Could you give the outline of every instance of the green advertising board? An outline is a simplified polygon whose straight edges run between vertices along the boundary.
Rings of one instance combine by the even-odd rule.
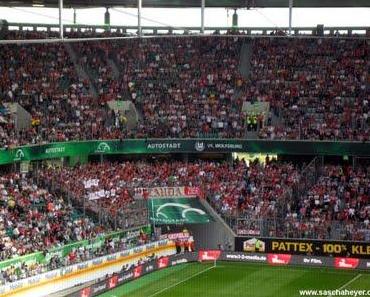
[[[180,153],[227,153],[236,152],[259,153],[284,154],[299,155],[329,155],[370,156],[370,142],[348,142],[326,141],[278,141],[235,139],[202,139],[137,139],[94,141],[66,142],[53,143],[42,145],[26,146],[8,149],[0,149],[0,164],[9,164],[15,162],[50,159],[67,157],[84,156],[100,154],[147,154]]]
[[[79,248],[84,247],[94,251],[101,247],[104,243],[106,239],[118,240],[122,238],[126,238],[129,239],[139,237],[141,232],[145,233],[149,235],[151,232],[151,226],[147,225],[140,228],[134,228],[124,231],[118,231],[106,234],[101,235],[94,239],[90,240],[83,240],[64,245],[64,246],[53,248],[48,250],[47,253],[39,252],[17,257],[0,262],[0,270],[6,269],[6,268],[11,266],[18,267],[23,263],[28,265],[36,263],[47,263],[53,256],[66,257],[70,252]]]
[[[212,220],[211,217],[197,198],[160,198],[156,199],[148,199],[148,205],[150,217],[151,222],[156,225],[165,224],[183,224],[208,223]]]

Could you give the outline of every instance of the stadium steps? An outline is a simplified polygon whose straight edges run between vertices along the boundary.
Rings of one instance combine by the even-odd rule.
[[[98,96],[96,89],[89,76],[85,71],[81,65],[79,64],[77,55],[70,44],[68,43],[64,43],[64,45],[74,65],[77,74],[80,79],[88,81],[89,87],[89,92],[92,97],[96,99]]]
[[[242,75],[246,80],[250,77],[251,69],[251,61],[253,50],[252,42],[250,39],[246,39],[241,48],[240,59],[239,70]],[[273,126],[277,126],[282,125],[282,121],[281,117],[279,117],[273,112],[272,111],[271,121],[271,125]],[[257,139],[258,137],[258,132],[254,132],[246,131],[246,138],[251,139]]]
[[[248,39],[246,39],[242,46],[240,51],[239,64],[239,71],[242,76],[244,79],[248,79],[250,77],[251,65],[252,48],[251,41]],[[246,138],[253,139],[257,138],[258,134],[257,133],[255,134],[245,130],[245,135],[244,135]],[[238,97],[242,95],[243,91],[242,89],[237,89],[237,90],[234,95],[233,99]]]
[[[279,126],[283,125],[283,122],[281,117],[276,115],[274,112],[271,112],[271,125],[274,126]]]
[[[115,62],[114,61],[114,60],[108,58],[107,60],[107,64],[112,68],[113,75],[115,80],[119,79],[120,73],[120,72]]]
[[[243,44],[241,48],[239,70],[242,75],[245,79],[249,78],[251,70],[251,65],[252,49],[252,45],[251,40],[247,39]]]
[[[258,139],[258,131],[246,131],[246,138],[249,139]]]
[[[136,106],[135,105],[132,101],[128,100],[120,101],[112,100],[107,103],[109,109],[114,111],[115,113],[120,112],[120,114],[125,116],[127,120],[127,129],[129,130],[133,130],[137,127],[139,119],[139,113]]]
[[[31,120],[32,118],[30,113],[18,103],[3,103],[3,104],[10,112],[10,113],[14,115],[16,119],[15,124],[16,122],[16,130],[19,131],[25,129],[30,128],[31,124]]]

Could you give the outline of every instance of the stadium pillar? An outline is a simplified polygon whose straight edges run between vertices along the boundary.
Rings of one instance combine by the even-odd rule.
[[[205,25],[204,26],[205,12],[205,0],[201,0],[201,33],[205,34],[204,33],[204,29]]]
[[[60,39],[63,39],[63,17],[62,19],[63,15],[63,0],[59,0],[59,35]]]
[[[63,0],[59,0],[59,30],[60,38],[63,39],[63,22],[62,18],[63,6]]]
[[[291,35],[292,29],[292,20],[293,0],[289,0],[289,35]]]
[[[110,14],[109,9],[110,8],[106,7],[106,11],[104,17],[104,23],[106,26],[110,26]]]
[[[73,10],[73,24],[76,24],[77,22],[77,15],[75,7]]]
[[[142,4],[142,0],[138,0],[137,2],[138,12],[138,34],[140,38],[142,35],[141,17]]]
[[[233,29],[237,28],[238,26],[238,18],[237,9],[234,9],[234,13],[232,17],[232,25]]]

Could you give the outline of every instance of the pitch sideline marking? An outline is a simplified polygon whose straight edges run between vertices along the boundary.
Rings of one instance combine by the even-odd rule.
[[[336,290],[341,290],[348,286],[348,285],[352,283],[358,279],[363,275],[361,274],[359,274],[353,278]]]
[[[199,272],[183,280],[165,288],[147,297],[152,297],[157,295],[172,288],[193,278],[196,276],[197,276],[212,269],[218,267],[216,266],[212,266]]]

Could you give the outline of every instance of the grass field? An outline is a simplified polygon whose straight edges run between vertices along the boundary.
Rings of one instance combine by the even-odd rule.
[[[220,297],[267,297],[271,296],[292,297],[304,296],[300,294],[300,290],[309,290],[313,289],[320,290],[369,290],[364,296],[370,296],[370,277],[370,273],[355,271],[340,271],[332,269],[320,268],[280,267],[255,264],[220,262],[215,267],[213,263],[206,264],[192,263],[176,266],[152,273],[101,295],[101,297],[121,297],[125,296],[136,297]],[[305,296],[315,296],[310,293]],[[353,295],[340,295],[344,296],[355,296]]]

